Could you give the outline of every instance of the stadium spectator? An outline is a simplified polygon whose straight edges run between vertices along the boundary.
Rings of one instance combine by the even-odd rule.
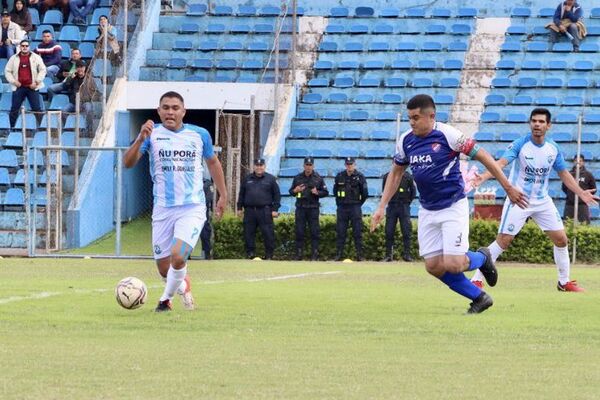
[[[67,23],[69,18],[70,11],[69,4],[69,0],[39,0],[38,5],[40,15],[44,15],[48,9],[58,9],[62,12],[63,18],[63,23]],[[30,1],[30,8],[32,3]]]
[[[42,57],[47,70],[47,75],[54,79],[60,69],[62,58],[62,49],[60,45],[54,41],[52,32],[49,30],[44,30],[42,33],[42,41],[34,51],[36,53]]]
[[[123,157],[124,166],[129,169],[137,164],[144,153],[148,152],[150,158],[151,174],[154,186],[154,202],[152,220],[152,238],[156,263],[161,276],[166,279],[166,285],[155,311],[163,312],[172,310],[171,299],[179,292],[186,309],[191,310],[195,308],[186,262],[198,240],[206,218],[202,163],[204,158],[210,174],[213,178],[220,196],[215,211],[217,218],[221,216],[227,203],[227,193],[221,164],[214,152],[211,136],[207,130],[190,124],[184,124],[183,119],[186,113],[183,97],[178,92],[167,92],[161,96],[158,109],[161,125],[156,125],[150,119],[142,125],[140,132]]]
[[[11,58],[15,53],[16,44],[22,40],[25,34],[19,25],[11,21],[11,17],[8,11],[5,10],[1,12],[1,20],[0,24],[1,29],[0,48],[0,58]]]
[[[396,225],[399,220],[402,235],[403,243],[403,260],[409,262],[413,261],[411,253],[411,243],[412,227],[410,211],[410,205],[415,198],[417,193],[414,180],[411,174],[405,171],[400,182],[388,204],[386,211],[385,231],[386,251],[386,255],[383,261],[390,262],[393,260],[393,247],[395,240]],[[383,174],[382,185],[382,190],[384,189],[389,173]]]
[[[526,206],[525,196],[509,182],[488,152],[478,146],[475,141],[453,127],[436,121],[436,105],[429,95],[419,94],[410,99],[406,105],[411,129],[405,132],[397,139],[396,152],[380,203],[372,217],[371,232],[375,229],[383,218],[387,204],[393,196],[405,170],[410,165],[419,193],[420,208],[418,218],[418,231],[419,253],[424,258],[427,271],[457,293],[472,300],[467,313],[481,313],[493,304],[493,298],[469,281],[464,272],[468,270],[481,269],[490,285],[494,286],[497,281],[497,272],[488,249],[484,247],[476,252],[469,251],[469,206],[464,191],[464,184],[459,165],[459,157],[461,153],[474,158],[488,168],[498,179],[512,201],[522,207]]]
[[[204,259],[208,260],[213,259],[211,238],[212,234],[212,217],[214,194],[214,187],[213,183],[211,179],[204,179],[203,190],[204,190],[206,205],[206,221],[200,234],[200,238],[202,247],[202,250],[204,254]]]
[[[311,157],[306,157],[303,164],[304,171],[296,175],[293,180],[288,193],[296,198],[295,219],[295,228],[296,260],[303,260],[305,231],[307,224],[310,231],[311,245],[311,260],[314,261],[318,260],[318,251],[320,231],[319,228],[319,210],[320,204],[319,199],[325,197],[329,194],[325,182],[318,172],[314,170],[314,159]]]
[[[11,108],[9,116],[11,127],[14,126],[18,116],[20,107],[27,98],[31,107],[32,111],[42,111],[41,97],[38,90],[43,87],[43,81],[46,75],[46,68],[40,56],[30,51],[30,43],[27,39],[20,42],[20,51],[9,59],[5,68],[5,77],[10,84],[13,92]]]
[[[64,83],[67,78],[75,74],[76,66],[77,61],[83,61],[81,58],[81,53],[79,49],[73,48],[71,51],[71,56],[69,60],[62,61],[58,72],[57,76],[61,81],[57,83],[53,84],[48,87],[48,94],[50,99],[55,95],[61,93],[64,89]]]
[[[570,173],[576,180],[577,169],[577,165],[579,165],[579,187],[584,190],[593,189],[593,193],[596,189],[596,183],[594,177],[590,171],[585,168],[585,160],[583,155],[580,155],[576,160]],[[575,193],[571,190],[563,182],[562,187],[562,191],[567,195],[563,217],[572,219],[574,218],[575,200]],[[589,207],[580,197],[578,200],[578,221],[590,224],[591,218]]]
[[[337,208],[336,215],[336,252],[335,261],[339,261],[343,259],[344,250],[348,228],[350,223],[352,224],[353,237],[355,245],[356,257],[359,262],[364,260],[362,237],[362,206],[368,197],[368,188],[366,179],[364,175],[356,169],[355,160],[353,157],[346,157],[345,162],[345,170],[338,173],[335,178],[333,191],[335,196]]]
[[[243,216],[244,238],[247,257],[251,259],[255,257],[255,239],[257,227],[262,233],[265,249],[265,259],[272,259],[275,247],[275,237],[273,219],[278,216],[278,210],[280,206],[280,189],[275,177],[270,174],[265,172],[265,161],[262,157],[254,160],[254,166],[253,173],[247,175],[243,180],[239,190],[239,195],[237,206],[239,210],[238,215]]]
[[[71,13],[73,17],[73,24],[86,25],[86,20],[88,15],[91,14],[96,6],[96,0],[68,0],[69,5]]]
[[[586,28],[583,22],[582,16],[583,12],[581,6],[574,0],[566,0],[557,6],[553,18],[553,22],[545,26],[549,31],[550,36],[549,39],[552,44],[558,42],[560,34],[567,36],[573,45],[573,49],[575,52],[579,52],[580,41],[586,36],[587,32]]]
[[[120,47],[117,37],[117,31],[115,27],[110,24],[107,15],[103,15],[99,17],[98,35],[96,39],[97,45],[102,48],[104,40],[104,32],[106,32],[107,42],[108,47],[107,48],[108,58],[112,60],[117,64],[121,62]]]
[[[86,72],[86,64],[82,59],[75,62],[75,73],[64,80],[63,87],[64,91],[68,94],[69,99],[69,103],[62,108],[62,113],[71,113],[76,112],[76,96],[79,91],[80,97],[80,111],[84,114],[86,122],[86,131],[91,132],[93,120],[93,101],[98,100],[99,93],[92,78],[85,82]]]
[[[544,136],[551,127],[551,112],[544,108],[535,108],[530,115],[530,133],[514,141],[496,163],[498,168],[503,168],[515,160],[518,160],[517,165],[511,170],[510,179],[520,189],[529,193],[529,206],[523,210],[514,206],[508,198],[504,204],[499,231],[495,241],[488,246],[494,262],[510,245],[529,217],[544,231],[554,244],[553,254],[558,273],[557,289],[560,291],[575,292],[585,291],[576,282],[570,280],[570,263],[568,249],[568,241],[560,215],[552,199],[548,193],[548,185],[551,169],[555,170],[566,187],[576,193],[584,203],[596,205],[599,198],[593,195],[591,190],[583,190],[567,170],[565,161],[557,144]],[[474,183],[477,187],[491,177],[487,172],[476,178]],[[481,274],[475,273],[471,281],[482,287]]]
[[[24,0],[16,0],[13,9],[10,14],[12,21],[20,26],[22,30],[28,34],[33,30],[32,19],[31,14],[28,9],[25,5]]]

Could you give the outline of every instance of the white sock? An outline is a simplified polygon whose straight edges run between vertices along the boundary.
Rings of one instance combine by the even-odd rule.
[[[498,245],[497,241],[494,241],[493,243],[488,246],[488,248],[490,251],[492,258],[493,262],[495,263],[499,256],[503,253],[504,249],[503,249]],[[478,268],[475,272],[475,273],[471,279],[471,281],[484,281],[484,277]]]
[[[180,295],[184,294],[187,288],[187,283],[185,279],[184,279],[181,284],[178,288],[176,292]]]
[[[570,269],[570,263],[568,250],[568,246],[560,247],[554,246],[553,252],[554,254],[554,260],[556,264],[558,273],[558,279],[561,285],[565,284],[569,281]]]
[[[179,288],[187,273],[187,266],[177,270],[170,266],[167,275],[167,280],[165,288],[163,294],[160,299],[160,301],[171,300],[174,296],[177,289]]]

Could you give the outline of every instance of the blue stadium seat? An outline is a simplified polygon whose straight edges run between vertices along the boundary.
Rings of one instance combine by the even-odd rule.
[[[25,202],[23,189],[18,188],[11,188],[7,190],[7,191],[3,202],[4,206],[8,206],[12,207],[19,206],[24,206]]]
[[[542,68],[542,62],[539,60],[524,60],[521,66],[521,69],[526,70],[541,70]]]
[[[427,70],[435,70],[437,67],[436,61],[432,59],[425,59],[417,61],[416,69]]]
[[[339,121],[344,119],[344,116],[342,111],[338,110],[329,110],[324,112],[322,118],[320,119],[331,121]]]
[[[40,42],[42,39],[43,32],[44,30],[48,30],[52,32],[53,37],[55,37],[55,31],[53,26],[51,25],[41,25],[36,29],[34,40],[38,42]],[[96,37],[97,35],[97,27],[95,31]],[[32,48],[38,47],[32,44]]]
[[[390,88],[402,88],[406,87],[407,83],[405,79],[401,77],[391,77],[384,80],[384,86]]]
[[[186,67],[186,60],[183,58],[171,58],[168,62],[166,67],[169,68],[178,69],[182,69]]]
[[[25,114],[25,128],[28,130],[36,130],[38,126],[37,125],[37,121],[34,115],[32,114]],[[23,128],[23,124],[22,115],[19,115],[16,121],[15,126],[15,130],[19,130]]]
[[[10,132],[3,146],[3,147],[8,149],[13,148],[22,149],[24,144],[22,132]]]
[[[392,134],[390,132],[381,130],[377,130],[372,132],[369,134],[369,139],[372,140],[389,140],[392,138]]]
[[[549,18],[553,17],[555,10],[554,8],[543,8],[539,10],[538,15],[539,17],[544,18]]]
[[[476,8],[462,7],[460,8],[459,8],[457,13],[457,17],[462,18],[474,18],[476,17],[478,13]]]
[[[0,167],[0,186],[9,186],[11,185],[9,173],[7,168],[2,167],[1,169]]]
[[[385,8],[380,11],[379,16],[385,18],[395,18],[399,17],[400,13],[399,9],[395,8]]]
[[[425,27],[425,33],[428,34],[442,34],[446,33],[446,29],[445,25],[439,24],[430,24]]]
[[[573,69],[579,71],[592,71],[594,68],[594,64],[592,61],[586,60],[578,60],[573,64]]]
[[[292,148],[287,150],[287,156],[293,158],[301,158],[309,156],[309,153],[307,149],[301,148]]]
[[[343,70],[347,69],[350,70],[356,70],[360,68],[360,64],[358,61],[354,60],[343,60],[345,61],[340,61],[338,65],[338,69]]]
[[[502,132],[504,133],[500,133],[499,140],[499,141],[504,142],[512,142],[515,140],[519,139],[521,136],[521,134],[514,132]]]
[[[463,62],[461,60],[453,59],[448,59],[443,62],[443,69],[448,70],[462,70],[463,66]]]
[[[48,135],[46,131],[37,131],[33,137],[32,146],[37,147],[42,147],[47,145],[47,137]]]
[[[552,45],[552,51],[555,52],[569,53],[573,52],[573,47],[571,43],[559,42]]]
[[[504,52],[519,52],[521,51],[521,47],[520,42],[514,41],[506,41],[508,42],[504,42],[501,46],[501,51]]]
[[[550,60],[547,65],[547,69],[552,70],[558,70],[562,71],[567,69],[567,62],[563,60]]]
[[[341,24],[332,23],[328,24],[325,30],[325,33],[330,34],[341,34],[345,33],[346,29],[344,25],[342,24]]]
[[[532,96],[526,95],[518,95],[514,97],[513,96],[512,103],[514,105],[526,105],[528,106],[533,104],[533,100]]]
[[[321,139],[325,140],[330,139],[335,139],[337,135],[335,131],[334,130],[326,129],[320,129],[314,132],[314,137],[317,139]]]
[[[335,7],[331,8],[329,15],[331,17],[348,17],[349,15],[349,9],[346,7]]]
[[[63,15],[61,11],[53,9],[50,9],[45,12],[44,17],[42,23],[44,24],[51,25],[57,27],[58,27],[62,26],[63,22]]]
[[[402,102],[402,97],[400,94],[388,93],[383,95],[382,99],[382,103],[387,104],[401,104]]]
[[[398,42],[396,45],[395,50],[398,51],[416,51],[417,47],[416,42],[405,41],[403,42]]]
[[[425,18],[425,16],[426,12],[424,8],[410,8],[406,10],[405,15],[406,17],[411,18]]]
[[[532,77],[522,77],[518,79],[516,87],[521,88],[535,88],[537,85],[537,79],[536,79]]]
[[[500,121],[500,114],[496,112],[492,112],[486,111],[481,114],[480,118],[481,122],[487,123],[498,122]]]
[[[547,52],[548,48],[548,43],[546,42],[529,42],[527,46],[527,51],[530,52],[540,52],[542,53]]]
[[[290,167],[292,168],[281,168],[278,175],[280,176],[278,177],[294,177],[300,172],[298,168]]]
[[[334,79],[333,87],[340,88],[349,88],[354,86],[354,79],[351,77],[339,77]]]
[[[17,156],[15,150],[9,149],[5,149],[0,151],[0,167],[11,168],[17,168],[18,166],[18,161]]]
[[[542,81],[541,87],[546,88],[561,88],[564,84],[562,79],[558,78],[547,78]]]
[[[298,111],[296,115],[296,119],[301,120],[312,120],[316,119],[316,113],[312,110],[308,110],[302,109]]]
[[[558,99],[554,96],[541,96],[536,99],[535,103],[538,105],[543,106],[556,106],[558,103]]]
[[[369,30],[368,26],[364,24],[354,24],[350,26],[348,33],[353,34],[368,34]]]
[[[441,51],[442,49],[442,45],[440,42],[432,41],[427,41],[422,44],[421,50],[424,51]]]
[[[192,75],[190,75],[185,77],[184,81],[193,82],[207,82],[208,80],[208,78],[206,74],[202,73],[196,73]]]
[[[581,141],[585,143],[596,143],[600,141],[600,136],[598,133],[590,132],[583,132],[582,134]]]
[[[452,105],[454,102],[454,96],[450,94],[437,94],[433,96],[433,97],[435,104],[440,105]]]
[[[201,59],[194,59],[192,62],[192,66],[193,68],[202,69],[209,69],[213,68],[213,63],[211,59],[203,58]],[[263,68],[262,67],[262,62],[259,67],[257,69]]]
[[[62,42],[75,42],[79,43],[81,40],[81,36],[79,27],[71,25],[67,25],[62,28],[58,37],[58,40]],[[48,10],[51,11],[53,10]]]
[[[338,48],[338,44],[336,42],[328,41],[324,41],[320,43],[319,47],[319,51],[324,52],[337,52]]]
[[[393,61],[392,60],[391,68],[393,69],[397,69],[408,70],[412,68],[412,63],[410,60],[404,59],[397,59]]]
[[[450,42],[448,45],[447,50],[450,51],[455,52],[453,51],[460,52],[466,52],[468,48],[468,43],[465,41],[455,40],[457,41]]]
[[[586,112],[583,117],[583,122],[587,124],[599,124],[600,122],[600,113],[588,113]]]
[[[332,61],[324,60],[319,60],[315,62],[314,67],[315,70],[332,70],[334,67],[334,65]]]
[[[306,93],[302,99],[303,104],[304,103],[311,104],[318,104],[322,102],[322,95],[318,93]]]
[[[329,80],[325,78],[313,78],[309,80],[307,84],[310,87],[327,87],[329,84]]]
[[[582,96],[565,96],[562,103],[565,106],[583,106],[584,104],[584,100]]]
[[[390,46],[389,43],[385,42],[373,42],[369,44],[368,50],[371,51],[388,51],[390,50]]]
[[[332,92],[334,93],[330,93],[328,97],[327,102],[332,103],[344,103],[348,102],[348,98],[347,94],[338,92]]]
[[[591,26],[587,28],[587,36],[593,37],[594,36],[600,36],[600,26]]]
[[[16,173],[15,177],[14,178],[13,185],[20,186],[24,186],[25,184],[25,170],[23,169],[19,169]],[[35,173],[33,170],[29,170],[28,183],[29,185],[33,185],[35,178]]]
[[[595,106],[600,106],[600,96],[593,96],[590,101],[590,105]]]
[[[363,44],[360,42],[348,42],[344,44],[343,51],[350,52],[361,52],[365,49],[363,49]]]
[[[252,32],[252,29],[249,24],[234,24],[230,29],[230,33],[237,34],[248,34]]]
[[[513,112],[511,113],[506,114],[506,119],[505,119],[507,123],[525,123],[529,121],[529,116],[523,113],[517,113]]]
[[[554,122],[557,123],[567,123],[572,124],[577,122],[577,115],[572,113],[558,113],[554,118]]]
[[[507,35],[514,35],[516,36],[521,35],[525,35],[527,32],[527,28],[523,25],[512,25],[507,28],[507,32],[506,30]]]
[[[368,193],[369,197],[374,197],[381,196],[381,188],[378,187],[368,186]],[[382,157],[364,157],[367,158],[384,158]],[[370,150],[370,152],[374,151],[375,150]]]
[[[600,18],[600,8],[592,8],[590,14],[590,18]]]
[[[475,140],[482,142],[489,141],[493,142],[494,140],[495,142],[495,137],[494,133],[490,132],[484,132],[478,131],[480,132],[476,132],[474,136]]]
[[[450,18],[451,16],[451,10],[447,8],[435,8],[432,10],[432,14],[431,14],[433,18]]]
[[[271,24],[263,23],[259,23],[261,24],[256,24],[254,27],[254,32],[257,34],[272,34],[274,31],[274,26]],[[281,43],[280,46],[281,48]]]
[[[381,111],[376,114],[375,119],[375,120],[380,121],[395,121],[397,117],[397,112],[393,111]]]
[[[367,111],[359,110],[351,110],[348,115],[348,119],[352,121],[365,121],[370,119],[370,115]]]
[[[439,86],[442,88],[458,88],[460,84],[460,82],[457,78],[453,78],[447,77],[449,78],[441,78]]]
[[[41,21],[40,20],[39,13],[37,9],[33,7],[28,8],[32,20],[32,24],[34,28],[40,25]]]
[[[558,143],[566,143],[570,142],[574,139],[573,138],[571,134],[567,132],[556,132],[551,135],[551,139]]]
[[[505,70],[514,70],[516,66],[516,64],[514,60],[499,60],[496,64],[496,69]]]
[[[453,24],[451,27],[451,34],[456,35],[470,35],[471,33],[471,28],[469,25],[465,24]]]
[[[267,51],[269,48],[268,44],[264,42],[260,42],[254,41],[249,43],[248,42],[247,50],[250,51],[255,51],[260,52]]]
[[[358,149],[352,148],[341,148],[336,152],[336,157],[341,158],[352,157],[356,158],[359,157],[360,153]]]
[[[310,136],[310,130],[306,128],[292,128],[291,132],[290,133],[289,138],[298,139],[308,139]]]
[[[192,47],[192,42],[188,40],[175,40],[173,46],[173,50],[178,51],[188,51],[192,50],[193,46]]]
[[[255,16],[257,12],[257,10],[255,6],[249,5],[239,5],[237,15],[240,16]]]
[[[385,62],[382,60],[367,60],[363,65],[363,69],[372,70],[380,70],[385,68]]]
[[[572,78],[568,80],[567,84],[567,88],[586,88],[590,86],[590,84],[587,79],[583,78]]]
[[[444,111],[437,111],[435,117],[437,122],[438,121],[443,123],[447,123],[449,120],[449,113]]]
[[[362,133],[361,131],[353,130],[344,130],[340,135],[340,139],[347,140],[361,140],[362,138]]]
[[[226,28],[224,24],[220,23],[209,23],[206,28],[205,31],[206,34],[222,34],[226,32]]]
[[[373,103],[374,101],[374,97],[372,94],[368,93],[361,93],[359,94],[358,94],[354,97],[353,102],[359,104],[364,104]]]
[[[393,32],[393,26],[385,23],[380,23],[376,25],[375,26],[372,31],[373,34],[392,34]]]
[[[411,86],[415,88],[428,88],[433,87],[433,83],[432,79],[423,77],[419,78],[414,78],[411,83]]]
[[[371,7],[361,6],[355,8],[355,16],[358,17],[373,17],[374,15],[374,9]]]
[[[491,94],[486,96],[485,101],[485,105],[505,105],[506,103],[506,99],[504,95],[500,94]]]
[[[527,18],[531,16],[531,9],[526,7],[516,7],[512,9],[510,16],[514,18]]]
[[[276,17],[280,15],[281,14],[281,10],[278,6],[268,5],[270,6],[265,6],[260,8],[258,12],[259,17],[260,16],[267,17]]]
[[[64,127],[65,130],[75,130],[76,126],[76,116],[74,115],[69,115],[66,120]],[[80,129],[86,129],[87,125],[86,126],[86,121],[83,115],[80,115],[79,121],[79,125]]]
[[[600,51],[600,47],[597,43],[583,42],[580,47],[580,52],[585,53],[595,53]]]

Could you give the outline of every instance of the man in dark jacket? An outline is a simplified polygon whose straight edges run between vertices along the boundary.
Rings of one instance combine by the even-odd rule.
[[[255,257],[255,237],[257,228],[259,228],[263,236],[265,248],[265,259],[272,259],[275,247],[275,237],[273,219],[278,216],[278,210],[280,206],[280,189],[275,177],[270,174],[265,172],[265,159],[259,158],[254,161],[254,172],[246,176],[240,185],[239,196],[237,206],[240,214],[243,214],[244,237],[247,256],[250,260]]]
[[[54,41],[52,33],[50,30],[44,30],[42,36],[42,41],[35,50],[34,52],[41,56],[47,70],[47,76],[54,78],[57,74],[60,68],[62,57],[62,48]]]
[[[319,208],[320,204],[319,199],[328,195],[328,190],[322,177],[314,169],[314,160],[311,156],[304,159],[304,171],[294,177],[292,184],[289,190],[290,195],[296,197],[295,224],[296,248],[296,260],[302,260],[303,257],[305,230],[307,223],[310,230],[311,242],[311,260],[314,261],[318,260],[319,230]]]
[[[586,169],[584,163],[584,157],[581,155],[576,161],[570,173],[576,179],[576,173],[577,163],[579,166],[579,185],[583,190],[596,189],[596,183],[594,177],[591,172]],[[563,217],[574,219],[575,199],[575,194],[565,186],[564,182],[562,185],[562,190],[567,196]],[[578,218],[579,222],[583,222],[589,224],[591,221],[590,211],[588,205],[579,198],[578,205]]]
[[[385,233],[386,243],[386,254],[384,261],[389,262],[393,260],[393,247],[397,221],[399,221],[403,240],[403,252],[402,259],[408,262],[413,261],[411,254],[411,241],[412,225],[410,215],[410,205],[416,196],[416,187],[412,175],[405,171],[402,177],[400,184],[394,195],[389,202],[386,211]],[[382,190],[384,189],[389,172],[383,175]]]
[[[574,0],[565,0],[558,5],[553,16],[553,22],[546,26],[549,30],[550,37],[549,40],[552,44],[558,42],[560,35],[566,35],[573,45],[573,51],[578,52],[579,50],[580,42],[586,33],[586,29],[582,21],[583,11],[580,5]]]
[[[336,232],[336,252],[335,261],[340,261],[343,257],[343,252],[346,240],[347,230],[350,223],[352,223],[353,236],[355,244],[356,255],[359,262],[364,260],[362,237],[362,207],[368,196],[368,192],[367,181],[363,174],[356,170],[354,157],[347,157],[345,160],[345,170],[337,174],[335,178],[334,191],[337,207]]]
[[[64,89],[64,84],[67,78],[75,75],[76,69],[76,63],[81,60],[81,51],[77,48],[73,48],[71,51],[71,55],[70,59],[62,61],[57,76],[60,82],[50,85],[48,88],[48,94],[50,98],[57,94],[61,93]]]
[[[80,94],[80,111],[84,114],[86,121],[86,128],[88,131],[92,128],[93,108],[92,101],[98,96],[98,92],[96,88],[93,80],[85,81],[86,69],[86,65],[82,60],[76,61],[76,67],[75,74],[67,78],[64,83],[63,87],[69,98],[69,104],[65,105],[62,110],[65,114],[76,112],[76,96],[79,91]]]
[[[211,238],[212,234],[212,216],[214,196],[214,187],[213,183],[211,179],[204,179],[204,184],[203,188],[205,196],[206,208],[206,221],[200,234],[201,246],[202,244],[202,250],[204,254],[204,259],[208,260],[213,259]]]

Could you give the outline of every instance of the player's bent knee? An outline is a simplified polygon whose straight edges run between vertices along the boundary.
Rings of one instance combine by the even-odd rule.
[[[171,258],[171,266],[175,269],[180,269],[184,267],[185,267],[187,258],[183,258],[182,256],[178,255],[172,255]]]

